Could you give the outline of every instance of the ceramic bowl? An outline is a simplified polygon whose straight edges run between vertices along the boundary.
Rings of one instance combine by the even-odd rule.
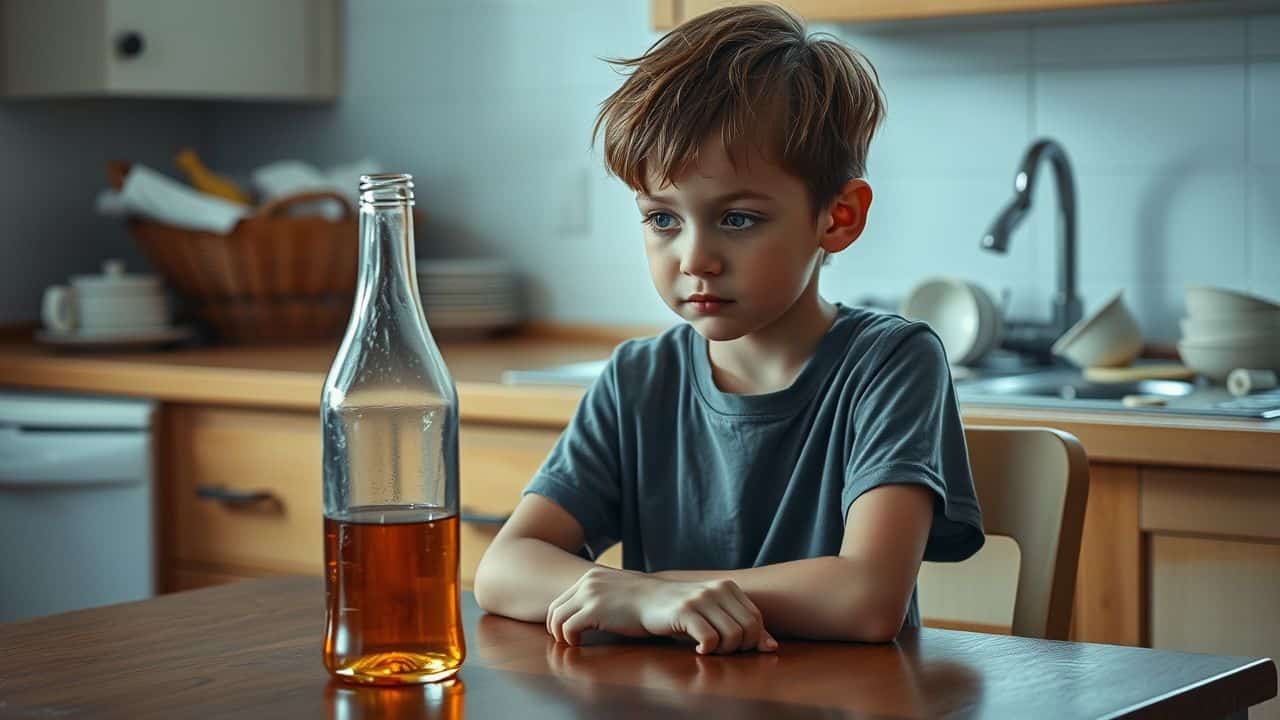
[[[1140,353],[1142,346],[1142,336],[1135,319],[1124,304],[1121,292],[1117,292],[1100,305],[1095,311],[1075,324],[1054,343],[1051,349],[1053,353],[1080,367],[1121,367],[1129,365]]]
[[[1216,339],[1225,339],[1243,337],[1272,337],[1280,339],[1280,309],[1275,310],[1260,310],[1214,315],[1201,315],[1185,317],[1180,320],[1183,340],[1198,342],[1204,342]]]
[[[997,343],[1002,330],[1002,323],[994,302],[986,291],[974,284],[958,278],[936,277],[921,282],[909,292],[900,309],[900,313],[905,317],[927,322],[939,336],[946,350],[950,363],[957,365],[969,365],[975,363]]]
[[[1248,293],[1210,286],[1189,286],[1184,294],[1188,315],[1194,318],[1201,316],[1220,316],[1244,312],[1263,311],[1280,311],[1280,304]]]
[[[1238,368],[1265,370],[1280,370],[1280,340],[1272,338],[1244,338],[1201,342],[1184,340],[1176,346],[1185,365],[1217,382],[1223,382],[1232,370]]]

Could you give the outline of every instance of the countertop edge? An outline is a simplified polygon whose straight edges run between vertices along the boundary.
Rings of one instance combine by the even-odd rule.
[[[0,351],[0,386],[153,398],[161,402],[318,412],[321,380],[317,372],[170,362],[155,355],[137,357],[48,356]],[[1280,422],[1183,417],[1154,417],[1139,413],[1111,413],[961,404],[962,416],[968,424],[1051,426],[1077,435],[1095,461],[1280,472]],[[562,429],[575,412],[586,388],[571,386],[513,386],[495,382],[457,381],[462,421]]]

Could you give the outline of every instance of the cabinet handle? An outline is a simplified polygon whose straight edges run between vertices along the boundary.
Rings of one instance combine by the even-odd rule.
[[[134,31],[124,31],[117,36],[116,45],[116,51],[118,56],[123,59],[133,59],[141,55],[145,48],[145,42],[141,33]]]
[[[198,498],[214,500],[230,508],[235,509],[262,504],[267,505],[275,509],[283,509],[283,504],[279,498],[269,491],[262,490],[252,491],[230,489],[221,486],[197,485],[195,490]]]
[[[510,515],[504,515],[480,513],[470,511],[464,508],[461,514],[461,522],[466,523],[480,525],[502,526],[510,519]]]

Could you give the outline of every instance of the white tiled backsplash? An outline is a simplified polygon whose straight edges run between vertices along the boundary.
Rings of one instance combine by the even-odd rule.
[[[1075,165],[1079,205],[1079,282],[1087,309],[1121,286],[1149,336],[1175,338],[1185,283],[1208,282],[1280,296],[1280,14],[1168,19],[1137,10],[1090,23],[1039,25],[956,23],[905,24],[873,31],[823,25],[863,50],[880,70],[888,100],[888,120],[873,145],[868,173],[876,194],[866,235],[824,272],[823,289],[831,298],[898,297],[921,278],[941,273],[968,276],[994,291],[1009,289],[1015,315],[1046,317],[1054,278],[1052,176],[1044,173],[1032,217],[1013,237],[1006,257],[981,252],[977,239],[1011,194],[1012,177],[1027,144],[1045,134],[1062,141]],[[216,166],[239,172],[267,160],[295,156],[326,164],[370,155],[417,176],[420,206],[429,216],[419,235],[420,254],[502,253],[519,263],[533,279],[535,312],[545,318],[571,322],[660,323],[672,320],[649,286],[631,192],[606,175],[588,143],[596,106],[620,80],[597,56],[635,56],[658,37],[649,27],[648,0],[350,0],[346,6],[345,85],[339,102],[323,106],[232,104],[150,110],[189,124],[146,141],[161,163],[176,143],[208,137],[206,156]],[[110,225],[81,208],[72,216],[74,227],[29,218],[4,243],[9,257],[29,238],[54,236],[67,259],[97,254],[87,239]],[[136,141],[87,125],[58,132],[79,132],[91,146],[143,157]],[[0,144],[22,145],[12,128],[43,112],[0,106]],[[12,215],[21,183],[11,179],[5,206]],[[82,154],[54,150],[49,156],[57,167]],[[111,114],[129,115],[137,105],[118,100]],[[94,149],[85,167],[98,167],[105,150]],[[22,292],[27,314],[34,317],[33,293]],[[122,235],[114,224],[105,231],[119,245]],[[89,192],[77,189],[76,203],[88,203]],[[95,176],[76,188],[101,187]],[[9,292],[6,310],[20,297]]]

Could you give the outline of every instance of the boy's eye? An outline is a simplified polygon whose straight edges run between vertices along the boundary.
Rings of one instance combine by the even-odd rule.
[[[676,224],[676,220],[671,214],[664,212],[653,212],[646,216],[645,222],[649,224],[656,229],[661,230],[668,230],[673,228]]]
[[[722,222],[725,225],[736,230],[741,230],[749,228],[755,225],[759,221],[755,217],[739,212],[731,212],[726,214]]]

